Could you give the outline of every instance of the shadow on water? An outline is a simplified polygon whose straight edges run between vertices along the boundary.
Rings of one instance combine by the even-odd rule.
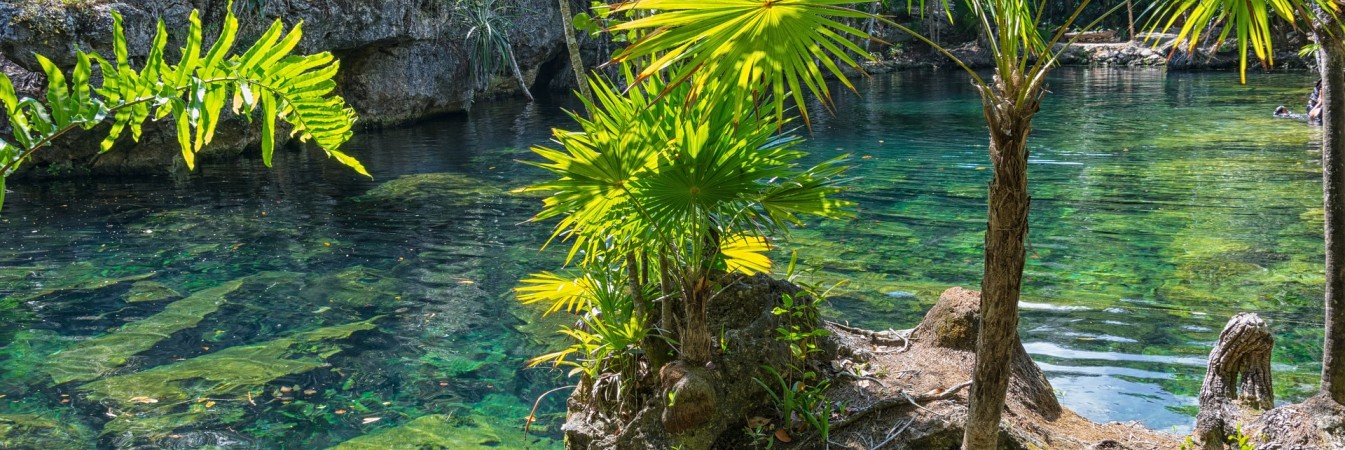
[[[546,225],[524,224],[539,202],[509,193],[543,174],[518,162],[567,120],[555,100],[532,104],[503,102],[403,129],[361,132],[350,147],[377,178],[368,181],[310,152],[287,152],[268,170],[255,160],[206,163],[190,177],[14,183],[0,220],[0,318],[0,444],[81,447],[377,448],[418,435],[445,447],[557,448],[564,405],[559,395],[543,403],[531,437],[520,432],[536,395],[567,382],[559,371],[524,368],[524,360],[555,345],[555,320],[513,303],[509,289],[526,272],[556,267],[559,255],[537,250],[549,232]],[[1043,365],[1066,405],[1095,420],[1138,420],[1159,429],[1187,426],[1207,349],[1231,313],[1249,308],[1265,315],[1277,334],[1277,387],[1281,399],[1295,399],[1314,389],[1320,343],[1320,182],[1307,126],[1269,117],[1274,105],[1299,105],[1311,83],[1305,74],[1264,75],[1240,87],[1232,75],[1098,70],[1058,70],[1032,139],[1033,217],[1021,332],[1030,352]],[[832,315],[874,328],[910,326],[948,285],[978,285],[987,163],[978,99],[962,75],[951,72],[909,72],[866,79],[862,97],[842,96],[835,116],[815,112],[809,149],[819,158],[852,152],[857,180],[848,195],[861,205],[854,221],[814,223],[793,233],[781,248],[799,250],[820,281],[849,280],[832,303]]]

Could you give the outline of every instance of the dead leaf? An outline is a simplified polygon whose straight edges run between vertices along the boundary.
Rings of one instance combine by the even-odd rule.
[[[752,429],[756,429],[770,424],[770,420],[764,417],[758,416],[753,416],[747,420],[747,426]]]
[[[776,429],[775,436],[780,442],[787,443],[791,442],[792,438],[788,432],[784,428]]]
[[[380,418],[382,417],[365,417],[367,418],[363,418],[363,424],[367,424],[376,422],[382,419]]]
[[[129,401],[137,403],[146,404],[151,404],[158,403],[157,399],[146,396],[137,396],[129,399]]]

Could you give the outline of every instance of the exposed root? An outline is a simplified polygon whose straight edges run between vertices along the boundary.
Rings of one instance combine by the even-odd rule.
[[[901,391],[897,397],[883,399],[867,408],[856,413],[831,425],[831,430],[838,430],[858,422],[865,417],[873,413],[895,407],[909,405],[919,408],[923,408],[922,404],[953,397],[961,390],[971,385],[971,381],[969,380],[942,391],[933,391],[914,396]]]

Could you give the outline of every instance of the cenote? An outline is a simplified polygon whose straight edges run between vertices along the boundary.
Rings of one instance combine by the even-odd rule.
[[[536,159],[527,148],[547,142],[551,127],[570,127],[559,98],[478,104],[471,113],[399,129],[360,132],[348,148],[376,177],[372,181],[311,153],[289,152],[268,170],[257,160],[210,162],[185,177],[11,183],[0,226],[0,344],[0,446],[56,448],[377,448],[426,432],[447,448],[559,448],[564,394],[544,399],[527,436],[522,429],[539,394],[569,383],[561,369],[525,368],[525,359],[556,348],[555,325],[570,320],[517,304],[510,290],[526,272],[556,268],[563,254],[540,250],[551,224],[525,223],[541,200],[510,192],[545,175],[516,161]],[[1173,73],[1149,70],[1064,69],[1055,71],[1031,141],[1032,218],[1020,329],[1026,348],[1045,370],[1064,405],[1095,421],[1138,421],[1160,430],[1189,429],[1207,354],[1227,318],[1239,311],[1259,311],[1275,332],[1276,400],[1297,401],[1315,391],[1321,355],[1322,221],[1320,171],[1313,130],[1301,122],[1270,117],[1277,104],[1300,109],[1313,78],[1296,72],[1254,75],[1242,86],[1234,73]],[[861,80],[858,95],[840,95],[835,115],[816,110],[806,146],[818,159],[852,153],[849,199],[858,202],[856,219],[808,224],[778,243],[777,261],[796,249],[815,283],[843,283],[827,307],[828,318],[876,329],[911,327],[947,286],[979,287],[988,159],[978,97],[960,72],[912,71]]]

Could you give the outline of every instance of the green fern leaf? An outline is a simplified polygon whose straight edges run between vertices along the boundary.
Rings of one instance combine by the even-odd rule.
[[[73,103],[70,98],[69,87],[64,75],[58,67],[43,55],[34,55],[46,75],[48,83],[47,100],[50,106],[51,118],[55,126],[59,127],[70,123],[70,116]]]
[[[263,126],[261,148],[263,161],[266,166],[270,168],[275,144],[276,121],[278,120],[276,112],[276,101],[274,97],[271,93],[262,93],[260,100],[262,108],[262,124]]]

